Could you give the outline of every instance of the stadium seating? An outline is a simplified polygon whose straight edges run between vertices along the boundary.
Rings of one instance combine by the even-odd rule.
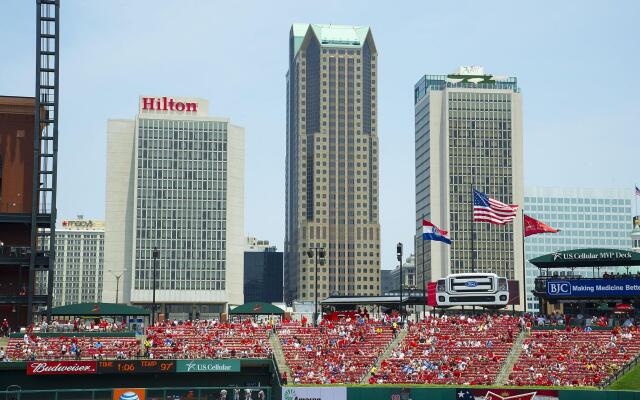
[[[396,347],[390,357],[383,361],[379,370],[369,379],[370,383],[450,384],[492,384],[511,348],[518,331],[518,319],[507,316],[492,316],[484,315],[471,318],[465,317],[430,317],[423,321],[410,326],[405,340]]]
[[[145,345],[145,357],[162,359],[227,358],[266,358],[270,356],[271,352],[268,342],[269,330],[267,326],[255,324],[248,320],[244,323],[238,324],[226,324],[203,321],[193,323],[189,321],[179,325],[166,324],[148,329]]]
[[[9,360],[45,360],[76,359],[76,355],[72,349],[76,347],[80,349],[80,359],[101,359],[134,358],[139,356],[141,342],[134,337],[91,337],[77,336],[41,337],[34,335],[23,338],[11,338],[7,346],[6,355]]]
[[[358,383],[374,364],[393,339],[391,327],[380,322],[368,321],[363,318],[356,320],[329,321],[318,327],[303,326],[298,323],[291,323],[279,326],[278,333],[285,357],[293,375],[291,378],[294,383],[319,384],[332,383]]]
[[[615,328],[614,330],[594,330],[586,333],[583,329],[533,331],[530,336],[525,339],[522,352],[509,377],[508,384],[520,386],[526,385],[549,386],[596,386],[614,372],[640,353],[640,334],[635,329],[631,330]]]

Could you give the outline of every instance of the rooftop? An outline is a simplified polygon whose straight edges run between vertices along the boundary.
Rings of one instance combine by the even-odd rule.
[[[295,23],[292,27],[292,31],[294,39],[294,54],[297,53],[310,26],[323,47],[351,47],[358,48],[363,46],[370,28],[366,26],[338,25],[328,24],[313,24]]]

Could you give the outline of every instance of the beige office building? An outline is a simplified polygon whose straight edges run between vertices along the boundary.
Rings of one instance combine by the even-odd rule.
[[[521,211],[524,203],[523,162],[522,96],[515,77],[503,77],[485,73],[482,67],[470,66],[447,75],[425,75],[416,83],[414,91],[415,112],[416,258],[416,270],[418,285],[422,288],[425,281],[434,281],[453,273],[488,272],[520,282],[521,300],[524,293],[522,218]],[[498,225],[480,222],[472,223],[472,187],[504,203],[519,205],[517,217],[513,223]],[[449,246],[438,241],[422,241],[422,221],[424,217],[442,229],[449,231],[452,242]],[[475,240],[472,246],[471,232],[475,232]],[[472,257],[472,247],[475,253],[475,263]]]
[[[343,26],[339,25],[293,24],[290,33],[289,69],[287,77],[286,223],[285,244],[285,301],[313,300],[315,296],[315,261],[305,253],[311,248],[325,248],[327,262],[319,267],[317,295],[321,299],[333,294],[348,295],[378,295],[380,291],[380,228],[379,223],[377,101],[377,50],[369,27]]]

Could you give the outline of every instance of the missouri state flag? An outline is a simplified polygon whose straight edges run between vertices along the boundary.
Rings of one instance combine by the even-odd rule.
[[[443,242],[447,244],[451,244],[451,240],[447,236],[448,232],[440,229],[434,225],[434,224],[427,220],[423,220],[423,228],[422,232],[423,240],[439,241]]]

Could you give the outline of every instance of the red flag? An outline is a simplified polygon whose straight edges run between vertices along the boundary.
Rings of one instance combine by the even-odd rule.
[[[545,233],[557,233],[559,230],[551,227],[545,224],[544,223],[526,215],[524,215],[525,232],[524,235],[525,237],[536,234]]]

